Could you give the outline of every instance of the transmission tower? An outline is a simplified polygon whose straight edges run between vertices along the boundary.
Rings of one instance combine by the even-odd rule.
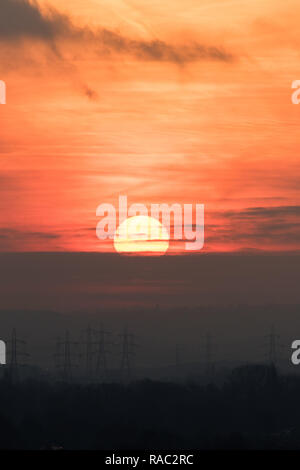
[[[96,372],[97,378],[104,382],[107,378],[107,352],[108,354],[107,346],[112,343],[107,339],[111,336],[111,332],[105,331],[101,323],[99,331],[95,331],[97,348],[96,353]]]
[[[73,376],[73,369],[76,365],[71,361],[75,355],[72,350],[73,347],[78,347],[79,343],[70,341],[70,335],[68,329],[65,334],[65,340],[61,342],[59,338],[58,338],[56,346],[57,367],[62,370],[62,378],[64,382],[68,383],[72,382]],[[78,352],[77,355],[78,357]]]
[[[83,344],[85,347],[85,366],[86,376],[87,382],[91,380],[93,376],[93,361],[94,347],[95,343],[93,341],[93,332],[89,325],[89,327],[85,330],[84,335],[84,339]]]
[[[126,381],[130,381],[133,375],[132,364],[132,356],[135,356],[135,349],[137,345],[135,343],[135,336],[129,332],[126,326],[123,333],[119,335],[121,338],[122,349],[121,354],[121,375],[122,379]]]
[[[19,368],[25,364],[19,362],[19,357],[28,357],[29,355],[24,351],[25,345],[26,347],[26,342],[17,338],[16,328],[13,328],[11,335],[11,339],[7,342],[10,344],[10,348],[8,352],[9,358],[8,364],[9,376],[10,381],[13,383],[17,382],[19,379]],[[21,352],[19,348],[19,344],[24,348]]]
[[[280,337],[277,333],[276,335],[274,324],[273,326],[272,324],[271,329],[269,334],[265,336],[267,338],[268,342],[267,349],[268,347],[267,357],[268,355],[268,360],[269,364],[273,365],[277,365],[280,358],[280,346],[279,341]]]

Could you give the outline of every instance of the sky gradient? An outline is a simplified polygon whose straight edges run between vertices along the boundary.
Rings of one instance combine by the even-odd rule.
[[[147,1],[143,0],[52,0],[35,2],[11,0],[0,0],[0,78],[7,84],[7,104],[0,106],[0,252],[41,251],[113,251],[112,241],[100,242],[96,236],[96,207],[102,203],[118,204],[119,194],[128,195],[128,203],[200,203],[205,205],[205,252],[273,251],[286,252],[299,251],[300,202],[299,197],[299,107],[291,103],[291,81],[300,79],[298,22],[300,7],[298,0],[202,0]],[[173,244],[169,252],[180,252],[182,244]]]

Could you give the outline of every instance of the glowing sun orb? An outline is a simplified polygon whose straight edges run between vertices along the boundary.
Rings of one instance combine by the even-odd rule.
[[[168,250],[169,244],[169,235],[168,231],[161,223],[158,219],[147,216],[134,216],[126,219],[120,224],[115,233],[114,238],[114,244],[115,250],[119,253],[129,254],[132,253],[138,253],[162,255]]]

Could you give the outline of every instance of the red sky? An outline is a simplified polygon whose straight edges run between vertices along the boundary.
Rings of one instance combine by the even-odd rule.
[[[0,78],[7,84],[7,105],[0,105],[0,251],[109,251],[113,249],[110,241],[101,245],[96,236],[96,207],[103,202],[117,204],[119,194],[127,195],[130,203],[205,203],[205,251],[269,250],[284,251],[299,250],[299,140],[300,107],[291,103],[291,82],[300,77],[298,20],[300,9],[299,0],[202,0],[152,0],[96,0],[40,1],[36,4],[14,0],[1,0],[0,37]]]

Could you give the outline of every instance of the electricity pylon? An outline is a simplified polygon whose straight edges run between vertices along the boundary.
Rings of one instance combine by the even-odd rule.
[[[20,351],[18,348],[19,345],[26,346],[26,342],[17,338],[16,328],[13,328],[11,338],[8,342],[10,344],[10,348],[8,351],[9,360],[8,362],[9,378],[12,383],[18,382],[19,378],[19,367],[24,365],[19,362],[19,357],[27,357],[30,355],[24,351]]]
[[[89,327],[85,330],[84,335],[84,339],[83,343],[85,347],[85,369],[86,377],[87,381],[91,381],[93,377],[94,368],[93,367],[93,363],[94,347],[95,343],[93,341],[93,330]]]
[[[73,369],[75,365],[72,361],[72,359],[75,355],[72,350],[74,346],[78,347],[79,343],[70,341],[70,335],[68,329],[65,333],[65,341],[60,341],[59,337],[56,345],[56,349],[57,367],[62,369],[62,378],[64,382],[68,383],[72,382],[73,376]],[[62,359],[62,362],[59,360]]]
[[[107,358],[108,350],[105,348],[112,342],[107,340],[111,335],[111,333],[104,330],[102,323],[99,330],[95,332],[96,340],[96,373],[97,379],[100,379],[102,381],[106,381],[107,377]]]
[[[269,334],[264,337],[268,339],[268,343],[267,347],[268,349],[267,353],[268,359],[269,364],[277,366],[278,362],[279,358],[280,360],[280,349],[281,345],[279,343],[280,335],[276,334],[274,324],[273,326],[272,324],[271,329]]]
[[[121,344],[122,348],[121,355],[121,365],[120,367],[122,380],[129,381],[133,378],[133,373],[132,356],[135,356],[135,349],[137,346],[135,343],[135,337],[133,334],[129,333],[127,327],[125,327],[123,333],[119,335],[121,338]]]

